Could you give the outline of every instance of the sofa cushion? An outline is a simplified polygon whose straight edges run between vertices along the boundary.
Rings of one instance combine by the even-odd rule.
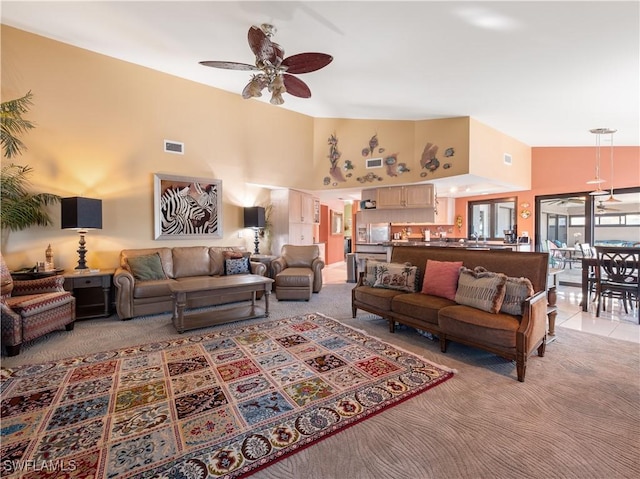
[[[454,301],[457,289],[460,269],[463,265],[462,261],[451,262],[431,260],[429,258],[426,263],[423,283],[422,288],[422,293],[438,296]]]
[[[190,276],[206,276],[211,274],[211,269],[209,253],[209,248],[205,246],[194,246],[192,247],[174,247],[172,251],[173,256],[174,274],[175,278]]]
[[[514,277],[507,277],[505,295],[500,311],[503,313],[521,316],[523,312],[524,301],[529,297],[533,296],[535,292],[531,281],[527,278],[522,277],[518,278]],[[481,272],[488,271],[483,267],[476,267],[473,271]]]
[[[177,280],[171,279],[166,279],[162,280],[153,280],[141,282],[135,282],[133,293],[133,297],[136,299],[143,298],[155,298],[160,297],[169,298],[171,295],[170,284],[175,282]]]
[[[459,304],[474,307],[494,314],[499,312],[505,295],[507,275],[500,273],[474,271],[464,267],[461,268],[458,283],[458,288],[455,297],[455,302]]]
[[[393,312],[407,316],[420,319],[436,325],[438,324],[438,312],[441,308],[457,304],[453,301],[442,297],[431,295],[427,295],[420,292],[408,294],[401,294],[394,297],[391,302],[391,308]]]
[[[393,289],[408,292],[416,292],[417,267],[405,264],[385,263],[378,263],[376,266],[376,279],[373,286],[376,288],[382,288]]]
[[[152,254],[130,257],[128,261],[131,272],[135,279],[143,281],[148,280],[154,280],[165,279],[166,275],[162,267],[160,256],[157,252]]]
[[[368,286],[359,286],[355,288],[353,293],[355,300],[367,305],[374,309],[382,311],[391,311],[391,303],[394,296],[408,294],[401,292],[403,291],[381,288],[376,288]]]
[[[248,257],[243,257],[241,254],[240,257],[232,258],[225,258],[224,269],[224,274],[227,275],[246,274],[250,273],[250,262]]]
[[[453,338],[464,339],[476,344],[485,344],[515,352],[516,344],[516,332],[520,325],[518,318],[512,315],[501,313],[494,314],[471,307],[462,305],[455,305],[442,308],[438,314],[438,322],[440,329]]]

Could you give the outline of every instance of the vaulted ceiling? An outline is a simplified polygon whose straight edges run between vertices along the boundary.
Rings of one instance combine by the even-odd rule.
[[[305,100],[286,95],[283,107],[316,117],[410,120],[470,116],[531,146],[593,146],[595,137],[588,130],[597,127],[616,128],[615,145],[640,145],[640,39],[639,2],[469,1],[350,2],[300,1],[277,2],[131,1],[21,2],[2,0],[2,23],[96,52],[239,94],[250,78],[250,72],[213,69],[198,65],[201,60],[219,60],[254,63],[247,41],[248,27],[270,22],[278,28],[273,40],[283,46],[287,55],[303,52],[324,52],[335,56],[332,64],[321,70],[299,76],[310,86],[312,97]]]

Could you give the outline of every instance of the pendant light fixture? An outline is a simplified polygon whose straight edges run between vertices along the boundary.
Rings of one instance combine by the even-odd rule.
[[[610,193],[608,198],[603,202],[608,203],[614,203],[621,202],[621,200],[614,198],[613,194],[614,188],[614,163],[613,159],[614,155],[613,140],[613,135],[618,130],[612,129],[606,131],[610,134],[610,173],[611,177],[610,184]]]
[[[601,136],[605,134],[610,134],[612,142],[612,135],[618,130],[614,130],[606,128],[596,128],[589,131],[596,135],[596,154],[595,173],[595,177],[593,180],[587,181],[587,184],[593,184],[597,185],[597,190],[590,192],[590,196],[600,196],[610,194],[605,190],[603,190],[601,184],[607,181],[600,177],[601,157]],[[611,155],[613,155],[613,147],[611,144]]]

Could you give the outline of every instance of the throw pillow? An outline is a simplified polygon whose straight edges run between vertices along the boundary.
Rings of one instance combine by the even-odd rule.
[[[157,280],[166,279],[165,273],[162,267],[160,256],[157,252],[156,254],[133,256],[128,258],[129,267],[135,279],[143,281],[146,280]]]
[[[225,251],[223,254],[225,259],[237,259],[245,257],[250,258],[251,254],[250,252],[234,251]]]
[[[249,257],[241,257],[239,258],[229,258],[225,259],[224,267],[224,271],[225,275],[247,274],[250,273],[250,264]]]
[[[458,286],[458,281],[460,269],[463,265],[463,261],[451,262],[446,262],[431,260],[427,260],[421,293],[447,298],[451,300],[455,300],[456,291]]]
[[[532,283],[528,278],[520,277],[521,278],[511,277],[507,277],[506,284],[505,296],[499,312],[520,316],[523,314],[523,304],[526,299],[535,293]],[[485,268],[479,266],[473,270],[477,272],[487,272]]]
[[[457,303],[477,308],[495,314],[499,312],[505,295],[507,276],[501,273],[485,272],[477,272],[464,267],[461,268],[458,283],[458,288],[455,297]]]
[[[374,259],[365,259],[365,273],[363,281],[363,284],[369,286],[374,286],[376,279],[376,268],[377,264],[384,263]]]
[[[399,290],[409,292],[416,292],[416,287],[417,267],[409,264],[381,263],[376,263],[376,279],[373,286],[377,288],[382,288]]]

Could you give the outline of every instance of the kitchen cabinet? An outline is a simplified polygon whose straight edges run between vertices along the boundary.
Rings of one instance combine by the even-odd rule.
[[[312,195],[294,190],[289,190],[288,195],[289,213],[290,221],[299,223],[308,224],[319,223],[319,200],[317,203],[317,222],[316,219],[315,203],[316,199]]]
[[[434,189],[432,184],[421,184],[419,185],[395,186],[377,188],[376,209],[393,209],[416,208],[434,208]]]
[[[316,228],[314,206],[315,198],[311,195],[299,191],[282,189],[284,190],[272,190],[271,194],[272,212],[271,245],[271,254],[278,256],[281,252],[282,246],[286,244],[301,245],[309,245],[315,243],[314,232]],[[319,200],[318,202],[318,223],[319,221]]]

